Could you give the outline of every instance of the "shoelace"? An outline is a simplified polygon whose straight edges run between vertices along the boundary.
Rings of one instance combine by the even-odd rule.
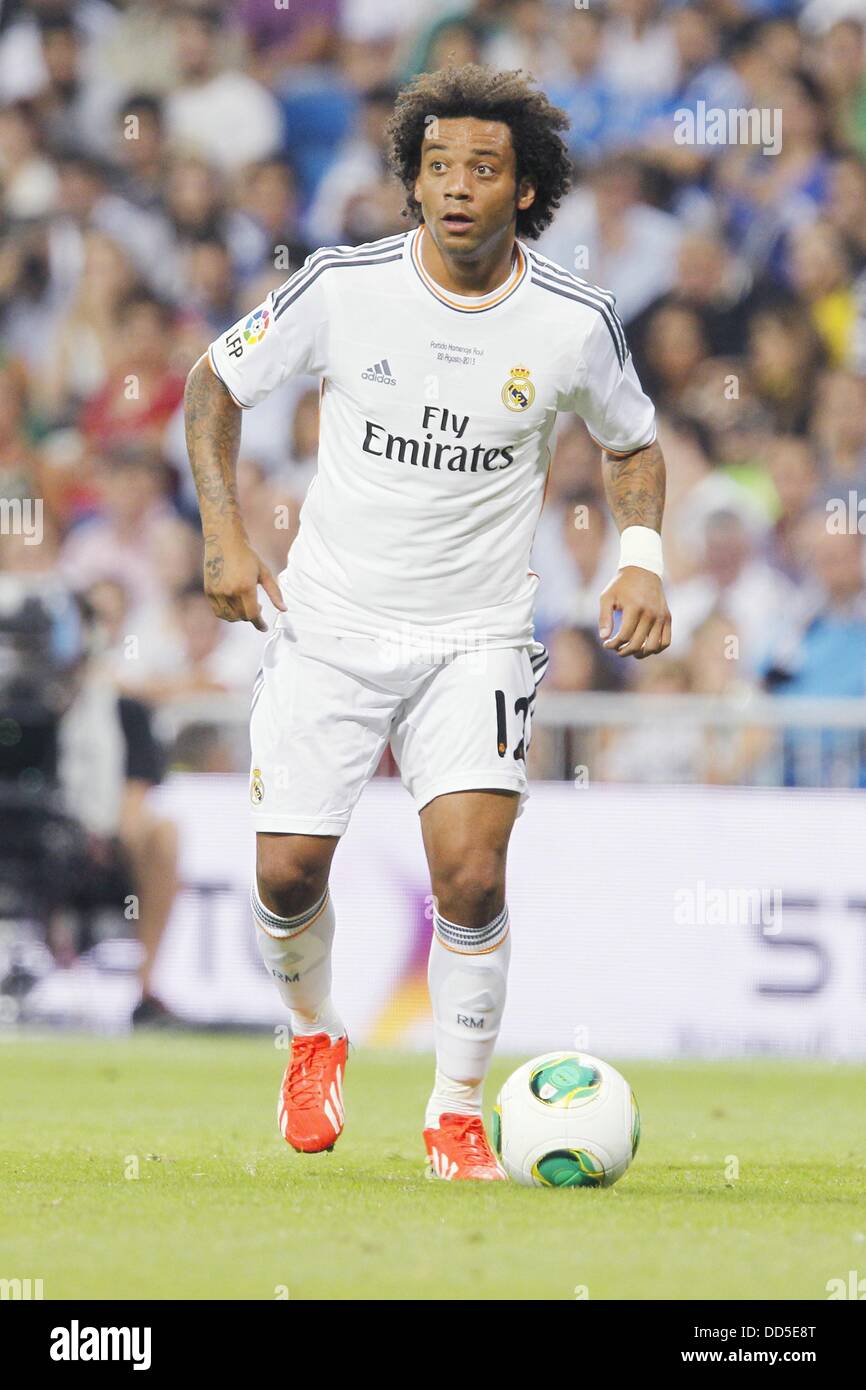
[[[296,1109],[309,1109],[321,1103],[322,1073],[327,1060],[328,1047],[316,1041],[313,1037],[300,1036],[293,1039],[292,1061],[289,1074],[288,1089],[290,1102]]]
[[[454,1141],[461,1151],[461,1156],[466,1167],[495,1165],[495,1159],[490,1147],[480,1118],[476,1116],[467,1116],[459,1121],[449,1122],[448,1132],[454,1135]]]

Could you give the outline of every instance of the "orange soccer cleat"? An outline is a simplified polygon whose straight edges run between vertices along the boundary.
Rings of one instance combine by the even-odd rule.
[[[327,1032],[293,1037],[291,1059],[283,1077],[278,1108],[278,1121],[280,1130],[287,1143],[297,1151],[309,1153],[331,1150],[342,1131],[344,1123],[343,1086],[349,1040],[345,1035],[334,1042]]]
[[[489,1144],[481,1118],[453,1113],[440,1115],[438,1127],[425,1129],[423,1133],[428,1155],[428,1173],[430,1177],[447,1180],[465,1180],[470,1179],[486,1181],[507,1180],[507,1176],[497,1160]]]

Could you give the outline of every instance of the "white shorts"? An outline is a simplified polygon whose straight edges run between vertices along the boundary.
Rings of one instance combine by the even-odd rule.
[[[464,790],[496,788],[520,793],[519,815],[528,796],[525,755],[530,740],[533,702],[549,658],[540,641],[509,648],[481,648],[433,661],[372,638],[336,636],[303,628],[283,613],[265,645],[262,664],[254,686],[251,719],[251,799],[256,831],[342,836],[363,789],[376,770],[389,742],[403,782],[419,810],[437,795]]]

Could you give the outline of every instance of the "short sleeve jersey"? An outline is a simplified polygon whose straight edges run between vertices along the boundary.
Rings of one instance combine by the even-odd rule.
[[[537,576],[528,565],[550,465],[549,442],[558,411],[579,413],[598,444],[617,454],[650,445],[655,436],[654,409],[639,385],[612,295],[581,280],[517,241],[509,279],[485,297],[456,296],[433,281],[422,260],[424,227],[370,244],[318,250],[297,272],[210,346],[210,364],[238,405],[249,409],[296,374],[317,374],[322,380],[318,469],[304,500],[299,530],[279,582],[290,613],[336,635],[390,636],[418,631],[446,651],[467,645],[513,646],[530,641]]]

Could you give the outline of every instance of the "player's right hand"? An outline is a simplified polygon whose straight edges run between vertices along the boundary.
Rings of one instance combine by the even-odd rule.
[[[204,589],[217,616],[229,622],[248,621],[260,631],[267,631],[258,598],[257,585],[261,585],[276,608],[281,611],[286,611],[277,581],[271,572],[244,538],[227,539],[214,535],[205,537]]]

